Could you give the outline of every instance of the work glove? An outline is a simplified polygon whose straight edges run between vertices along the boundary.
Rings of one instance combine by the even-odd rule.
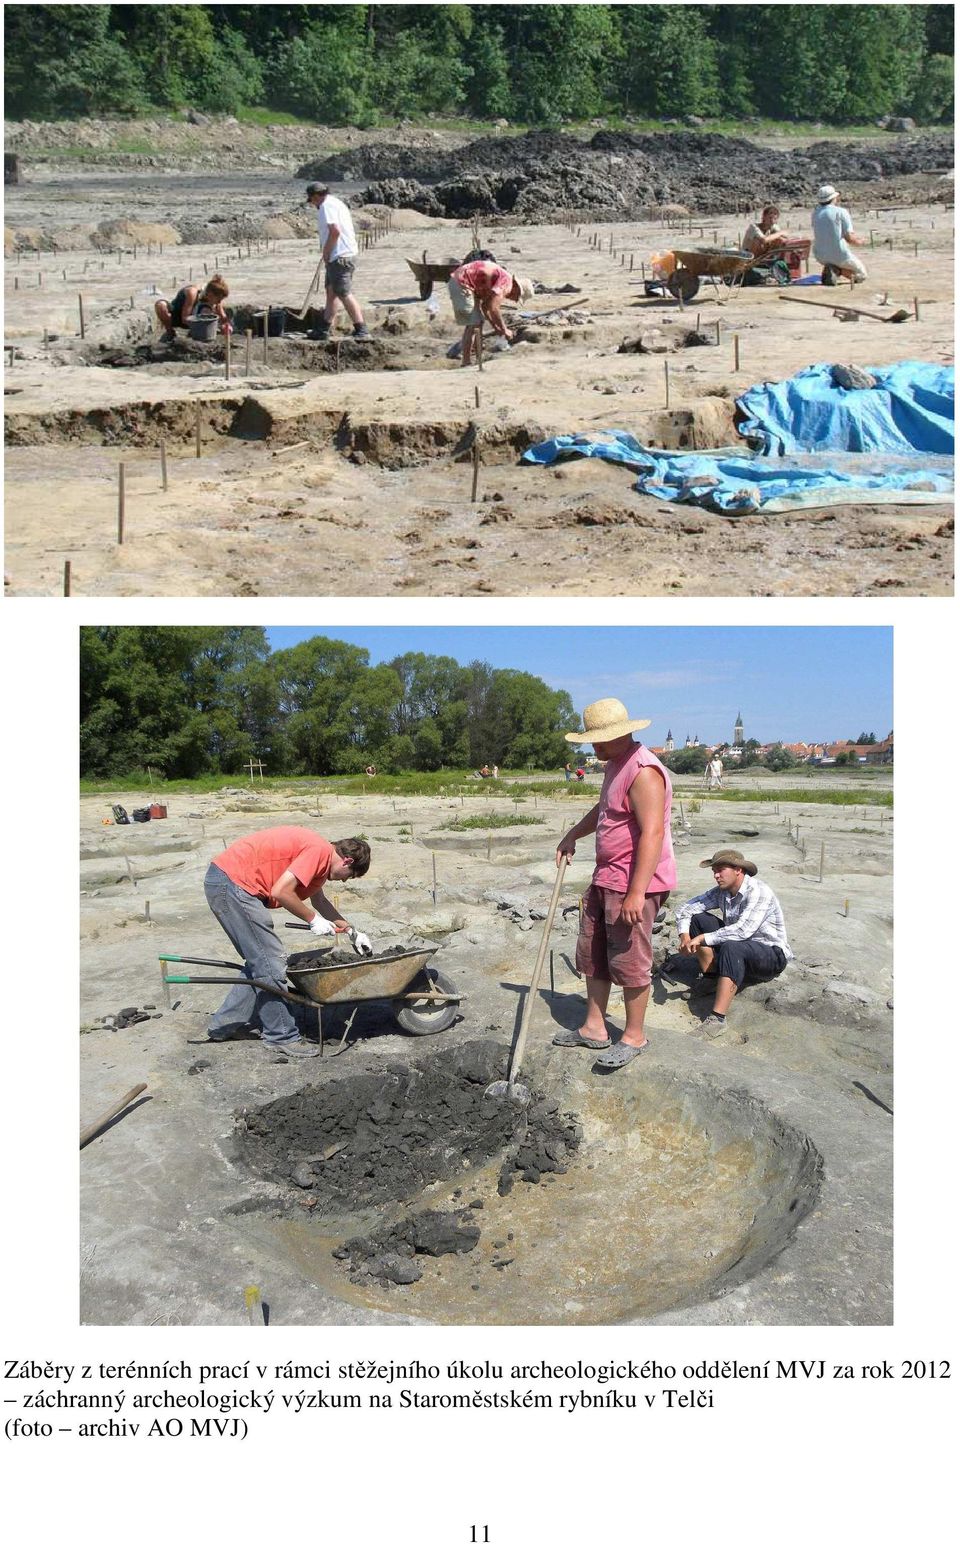
[[[317,914],[311,920],[309,925],[312,933],[322,936],[332,935],[336,933],[336,928],[333,922]]]
[[[372,955],[374,951],[372,943],[367,934],[356,932],[352,936],[352,941],[357,952],[362,955]]]

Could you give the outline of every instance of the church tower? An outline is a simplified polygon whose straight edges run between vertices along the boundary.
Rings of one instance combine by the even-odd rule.
[[[734,731],[734,747],[742,747],[744,743],[744,731],[742,718],[739,711],[736,721]]]
[[[672,735],[672,730],[668,728],[668,732],[665,743],[664,748],[666,752],[672,752],[674,749],[674,741]]]

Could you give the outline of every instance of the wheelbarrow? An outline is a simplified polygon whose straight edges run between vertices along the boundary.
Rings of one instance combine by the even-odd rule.
[[[426,251],[424,251],[420,263],[410,259],[405,259],[418,282],[420,299],[427,300],[431,295],[434,283],[446,283],[455,269],[460,265],[461,260],[451,260],[441,263],[432,263],[428,261]]]
[[[741,285],[745,274],[757,261],[755,254],[736,248],[704,247],[686,251],[674,251],[676,265],[665,281],[668,290],[674,298],[686,303],[693,299],[699,291],[701,279],[709,279],[719,294],[718,279],[735,288]]]
[[[290,990],[262,980],[244,978],[245,984],[301,1007],[319,1009],[340,1005],[349,1011],[338,1051],[342,1051],[357,1008],[361,1003],[388,1000],[400,1027],[409,1034],[421,1036],[439,1033],[449,1028],[456,1018],[460,997],[453,983],[429,963],[437,949],[428,947],[405,950],[381,957],[324,962],[325,949],[314,949],[289,956],[286,969]],[[200,965],[242,973],[242,962],[162,953],[160,958],[162,983],[166,992],[170,984],[239,985],[238,976],[197,976],[166,973],[167,962]],[[321,1050],[323,1046],[322,1012],[318,1012]],[[308,932],[308,925],[286,924],[290,927],[302,926]]]

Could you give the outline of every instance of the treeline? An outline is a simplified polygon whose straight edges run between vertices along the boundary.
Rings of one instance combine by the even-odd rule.
[[[266,775],[324,775],[360,773],[371,761],[382,771],[461,769],[492,763],[517,768],[557,768],[568,758],[563,732],[578,725],[569,695],[522,671],[498,670],[479,660],[465,666],[448,657],[409,652],[386,664],[371,666],[367,649],[319,636],[271,654],[263,628],[105,627],[81,629],[81,775],[95,780],[144,772],[148,766],[171,779],[220,773],[239,774],[250,757],[264,760]]]
[[[903,112],[926,124],[950,118],[953,98],[953,7],[949,5],[489,5],[116,5],[6,5],[6,116],[39,119],[194,108],[232,114],[260,106],[326,124],[370,126],[401,116],[437,113],[551,126],[600,114],[645,117],[750,117],[854,123]]]

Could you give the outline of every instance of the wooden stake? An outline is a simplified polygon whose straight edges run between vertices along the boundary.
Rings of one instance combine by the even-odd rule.
[[[165,440],[161,439],[160,444],[160,461],[162,488],[165,493],[168,489],[168,477]]]
[[[117,516],[118,526],[118,532],[117,539],[118,545],[122,545],[124,540],[125,504],[125,468],[122,461],[119,466],[118,495],[118,512]]]
[[[480,467],[480,456],[479,447],[475,444],[472,451],[473,473],[472,482],[471,501],[476,503],[478,494],[478,487]]]
[[[919,322],[921,318],[920,313],[920,304],[918,298],[914,296],[913,300],[913,304],[915,319]]]
[[[670,390],[669,367],[668,361],[664,360],[664,373],[665,405],[668,410],[670,406]]]
[[[266,366],[268,362],[269,326],[270,316],[270,308],[268,304],[265,310],[263,324],[264,329],[263,334],[263,361]]]
[[[63,568],[63,597],[70,597],[71,593],[71,560],[65,560]]]
[[[249,376],[251,372],[251,355],[252,333],[252,329],[245,329],[245,373]]]
[[[476,385],[474,389],[475,401],[475,405],[478,409],[481,404],[480,387]]]
[[[740,369],[740,345],[739,334],[734,333],[734,368],[737,373]]]
[[[716,335],[716,346],[720,347],[721,335],[721,325],[719,320],[715,321]]]
[[[79,324],[79,328],[81,340],[85,339],[85,330],[84,307],[82,294],[78,294]]]
[[[197,401],[195,412],[195,450],[196,458],[201,458],[202,438],[201,411],[201,404]]]

